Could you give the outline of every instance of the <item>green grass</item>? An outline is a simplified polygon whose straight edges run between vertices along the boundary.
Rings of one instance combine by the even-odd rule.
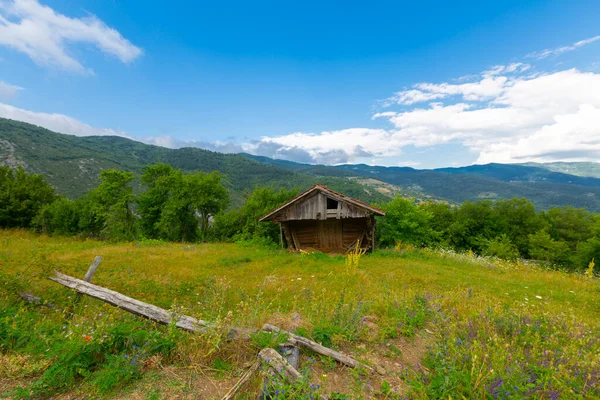
[[[292,254],[276,249],[240,244],[176,244],[156,242],[117,244],[38,236],[22,231],[0,231],[0,300],[4,305],[0,314],[0,392],[13,397],[50,396],[60,393],[107,398],[184,398],[194,395],[220,399],[255,358],[260,348],[280,342],[280,338],[260,334],[247,341],[227,341],[226,334],[228,326],[259,328],[265,321],[302,334],[350,354],[367,364],[384,366],[384,376],[364,376],[303,351],[300,366],[316,386],[287,387],[277,382],[281,398],[298,398],[309,392],[346,394],[350,398],[524,398],[600,398],[600,285],[597,279],[465,254],[431,250],[381,251],[361,257],[358,268],[349,268],[344,257],[319,254]],[[215,327],[203,334],[193,335],[144,320],[90,298],[82,298],[47,279],[54,269],[81,278],[96,254],[105,257],[92,282],[140,300],[215,323]],[[26,304],[19,300],[18,291],[28,291],[56,305],[54,309]],[[261,385],[256,380],[246,389],[256,393]]]

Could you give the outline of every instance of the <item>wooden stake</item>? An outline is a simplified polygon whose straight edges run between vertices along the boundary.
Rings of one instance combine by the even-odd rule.
[[[84,281],[89,282],[90,282],[98,267],[102,260],[102,256],[96,256],[93,261],[89,268],[84,277]]]

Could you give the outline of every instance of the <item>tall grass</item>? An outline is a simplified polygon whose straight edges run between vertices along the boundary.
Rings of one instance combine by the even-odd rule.
[[[277,249],[246,244],[176,244],[157,242],[114,244],[34,235],[24,231],[0,231],[0,360],[14,366],[0,368],[0,383],[14,397],[47,397],[62,393],[90,393],[98,397],[134,397],[147,392],[166,398],[189,391],[194,382],[205,379],[210,395],[217,399],[255,357],[259,348],[278,344],[280,339],[258,334],[249,341],[227,339],[229,326],[257,328],[267,321],[354,355],[365,363],[390,365],[384,377],[366,377],[331,364],[330,360],[303,355],[300,368],[310,368],[315,385],[288,389],[288,394],[334,393],[339,398],[373,397],[444,398],[524,398],[600,398],[600,342],[600,287],[597,278],[540,268],[534,265],[439,250],[420,250],[408,247],[362,255],[348,268],[348,257],[319,254],[291,254]],[[81,278],[96,254],[105,257],[92,282],[170,310],[215,322],[214,326],[203,334],[193,335],[141,319],[88,297],[76,302],[74,293],[46,279],[54,269]],[[55,308],[24,304],[17,295],[26,290],[54,304]],[[247,390],[259,391],[258,381]]]

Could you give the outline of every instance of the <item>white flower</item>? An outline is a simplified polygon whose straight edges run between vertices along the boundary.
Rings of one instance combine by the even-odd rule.
[[[534,296],[538,299],[542,299],[542,297],[538,295]]]

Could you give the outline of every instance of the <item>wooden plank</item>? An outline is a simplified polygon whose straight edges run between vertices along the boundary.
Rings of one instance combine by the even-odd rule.
[[[346,355],[323,346],[309,339],[281,329],[275,326],[266,323],[262,328],[263,331],[272,332],[279,332],[288,335],[289,341],[290,343],[300,345],[309,349],[319,354],[330,357],[339,362],[353,368],[361,367],[370,372],[374,371],[373,368],[358,361]],[[381,374],[385,372],[380,368],[376,368],[375,371]]]
[[[206,326],[210,326],[207,322],[183,315],[179,316],[166,310],[150,304],[129,297],[122,294],[64,274],[55,270],[56,276],[49,278],[55,282],[75,290],[78,292],[100,300],[120,308],[131,313],[144,317],[163,324],[170,324],[175,317],[176,321],[176,326],[187,331],[194,332],[202,332]]]

